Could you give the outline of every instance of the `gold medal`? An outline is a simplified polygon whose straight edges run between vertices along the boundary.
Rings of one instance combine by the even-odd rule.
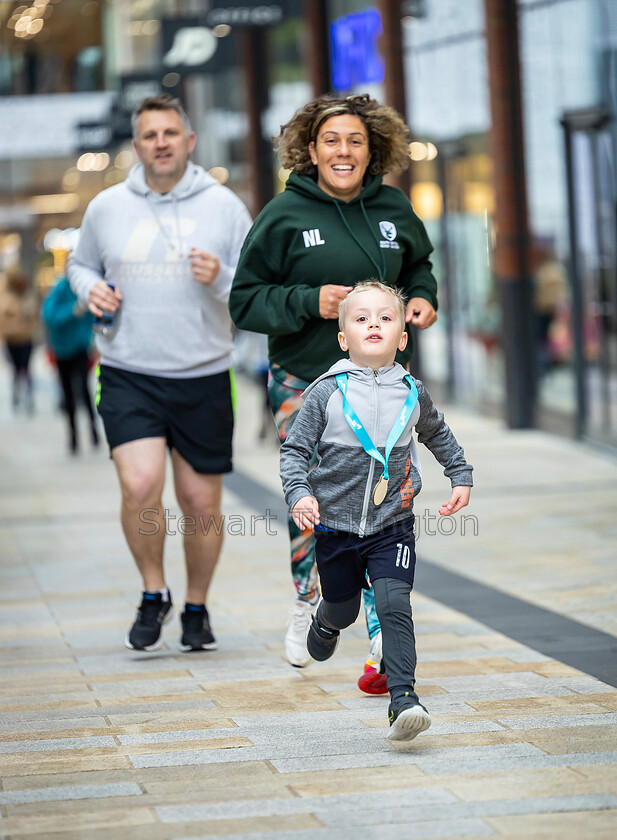
[[[384,501],[387,492],[388,486],[388,480],[382,475],[374,489],[372,498],[375,505],[378,506]]]

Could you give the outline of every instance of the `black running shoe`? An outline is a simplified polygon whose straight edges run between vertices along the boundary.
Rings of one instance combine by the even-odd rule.
[[[204,606],[198,608],[190,607],[185,607],[185,611],[181,615],[181,622],[183,631],[181,639],[181,647],[183,651],[215,650],[217,646],[216,640],[211,630],[207,608]]]
[[[318,661],[324,661],[330,658],[334,653],[338,644],[340,635],[340,631],[321,626],[314,615],[307,636],[307,649],[312,658]]]
[[[405,744],[430,727],[431,719],[427,710],[420,702],[415,692],[411,691],[391,702],[388,711],[390,726],[387,738],[395,747],[404,748]]]
[[[150,651],[158,650],[162,645],[161,633],[163,625],[173,618],[174,612],[170,594],[168,601],[163,601],[161,593],[152,593],[144,592],[141,603],[138,609],[136,619],[125,639],[125,644],[128,649]]]

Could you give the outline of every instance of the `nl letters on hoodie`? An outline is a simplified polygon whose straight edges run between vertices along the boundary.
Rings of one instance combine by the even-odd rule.
[[[269,359],[294,376],[310,382],[320,375],[340,358],[337,321],[320,318],[318,294],[324,284],[353,285],[374,277],[391,286],[398,286],[408,298],[423,297],[437,309],[437,288],[429,257],[433,249],[424,227],[401,190],[383,184],[381,176],[366,174],[363,192],[349,202],[341,202],[321,190],[310,176],[291,173],[284,192],[274,198],[259,215],[245,241],[230,296],[230,314],[238,327],[269,334]],[[406,350],[396,356],[403,365],[412,355],[412,341]]]

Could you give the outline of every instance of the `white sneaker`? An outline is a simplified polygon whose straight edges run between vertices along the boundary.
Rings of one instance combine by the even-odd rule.
[[[296,667],[306,667],[312,660],[307,649],[306,640],[313,614],[317,607],[317,602],[312,603],[306,600],[296,599],[294,605],[290,611],[285,638],[285,654],[289,663]]]
[[[382,659],[382,633],[380,629],[370,641],[370,645],[369,652],[366,664],[375,668],[378,670]]]

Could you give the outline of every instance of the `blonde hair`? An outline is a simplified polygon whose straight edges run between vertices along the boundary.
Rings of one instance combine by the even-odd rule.
[[[405,326],[405,311],[406,303],[405,298],[401,290],[395,287],[389,286],[373,278],[356,285],[352,290],[339,304],[338,314],[339,330],[344,332],[344,325],[347,314],[348,305],[351,298],[366,291],[377,290],[385,293],[391,296],[393,300],[393,304],[401,322],[401,329],[404,330]]]
[[[317,168],[310,159],[309,144],[316,141],[319,130],[325,121],[331,117],[348,114],[358,117],[366,128],[371,155],[368,170],[371,174],[381,175],[407,168],[410,162],[409,153],[410,133],[403,119],[392,107],[381,104],[366,94],[338,98],[328,95],[319,97],[304,106],[281,129],[280,134],[273,139],[283,167],[296,173],[316,177]]]

